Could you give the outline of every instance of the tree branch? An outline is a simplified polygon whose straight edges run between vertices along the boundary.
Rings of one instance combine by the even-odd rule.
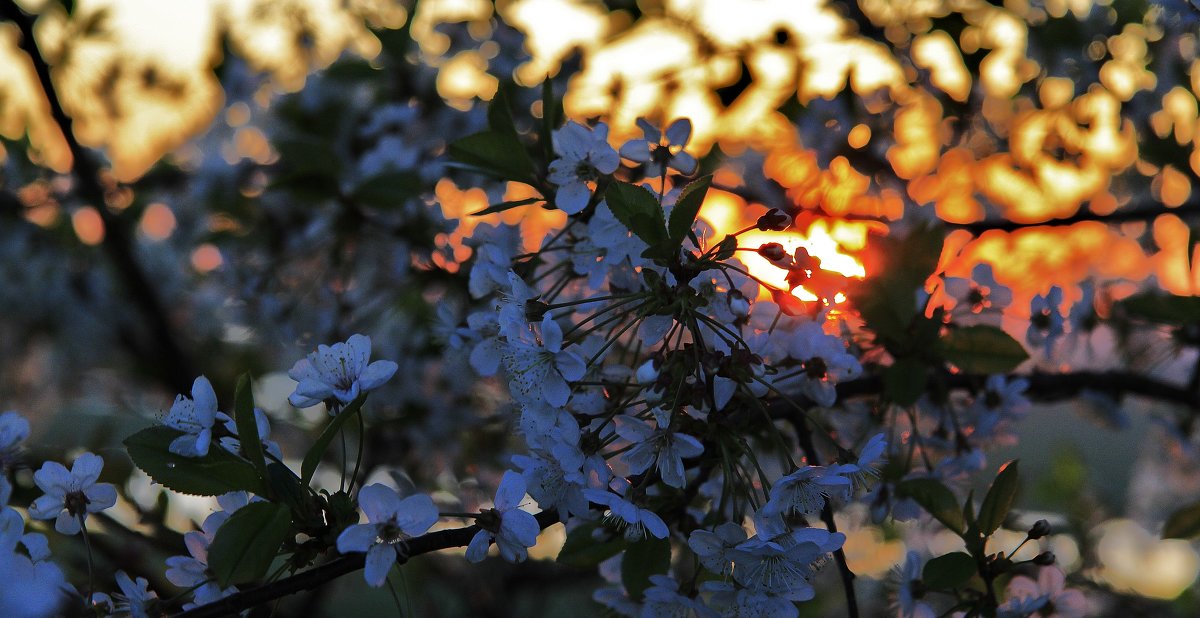
[[[161,370],[163,380],[178,392],[188,392],[193,378],[197,375],[192,362],[182,349],[162,303],[155,293],[155,286],[141,267],[133,251],[134,240],[126,222],[109,209],[99,175],[100,169],[90,152],[81,145],[73,132],[73,121],[62,106],[53,82],[49,65],[37,44],[33,30],[35,17],[26,13],[12,0],[1,0],[0,5],[0,18],[13,22],[20,32],[20,47],[28,56],[34,68],[52,117],[61,132],[73,158],[72,172],[76,179],[81,197],[93,206],[99,214],[105,230],[102,246],[122,278],[126,292],[144,316],[151,335],[142,341],[135,353],[147,356],[148,366]]]
[[[200,607],[177,614],[173,618],[214,618],[236,614],[244,610],[299,592],[315,588],[344,575],[364,568],[365,554],[357,553],[339,557],[319,566],[283,579],[241,592]],[[407,543],[408,551],[401,564],[416,556],[450,548],[467,546],[479,529],[476,524],[462,528],[441,530],[410,539]],[[535,516],[540,528],[544,529],[559,521],[557,509],[539,513]]]
[[[1117,398],[1124,395],[1137,395],[1177,404],[1200,411],[1200,391],[1135,373],[1114,371],[1102,372],[1085,372],[1057,373],[1035,372],[1031,374],[1013,374],[1009,377],[1027,379],[1030,383],[1026,396],[1035,401],[1057,401],[1077,397],[1082,391],[1094,391]],[[839,398],[881,394],[883,390],[882,377],[872,376],[837,384]],[[963,374],[948,374],[943,377],[947,386],[959,389],[968,388],[983,383],[987,376]]]

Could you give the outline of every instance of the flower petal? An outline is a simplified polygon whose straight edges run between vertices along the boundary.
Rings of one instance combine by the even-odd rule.
[[[338,536],[336,544],[339,553],[366,552],[378,541],[378,524],[356,524],[348,527]]]
[[[469,562],[476,563],[483,561],[486,557],[487,553],[492,537],[491,533],[485,530],[479,530],[469,543],[466,552],[466,557]]]
[[[497,490],[494,502],[497,509],[503,512],[518,507],[525,495],[526,491],[526,485],[524,479],[519,473],[509,470],[504,473],[504,474]]]
[[[397,555],[393,546],[384,544],[375,544],[368,550],[365,561],[364,577],[369,586],[378,587],[385,583],[388,572],[396,561]]]

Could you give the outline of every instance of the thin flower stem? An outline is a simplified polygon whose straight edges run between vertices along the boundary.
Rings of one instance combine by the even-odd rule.
[[[363,460],[365,449],[365,422],[361,407],[356,413],[358,423],[359,437],[359,441],[354,469],[350,481],[350,490],[352,491],[357,481]]]
[[[625,294],[621,295],[612,295],[590,298],[582,300],[557,303],[547,305],[546,310],[552,310],[567,307],[580,305],[609,300],[629,298],[641,295],[639,294]]]
[[[88,582],[85,594],[83,600],[85,612],[91,609],[92,599],[94,588],[94,573],[93,554],[85,519],[87,513],[81,513],[76,516],[79,522],[82,535],[84,542],[87,560]]]
[[[624,326],[614,335],[610,334],[605,343],[588,362],[587,366],[592,366],[624,333],[634,326],[640,323],[645,318],[637,317]]]
[[[566,331],[563,335],[564,340],[570,337],[577,330],[589,322],[604,314],[614,310],[641,298],[640,294],[630,298],[610,305],[599,310],[581,321]],[[579,337],[581,339],[592,331],[588,330]]]

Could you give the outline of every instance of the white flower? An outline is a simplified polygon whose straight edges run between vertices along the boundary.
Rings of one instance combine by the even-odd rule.
[[[541,329],[541,346],[521,341],[512,341],[502,356],[509,376],[510,387],[514,396],[524,403],[544,402],[556,407],[563,407],[567,402],[571,393],[569,382],[581,379],[586,372],[586,363],[576,352],[563,349],[563,332],[548,313],[543,319]]]
[[[930,606],[919,599],[922,592],[920,582],[922,575],[922,567],[920,557],[914,552],[909,551],[904,562],[898,574],[899,578],[896,602],[897,618],[935,618],[937,614]]]
[[[596,489],[586,489],[583,494],[591,501],[608,507],[606,520],[616,525],[617,529],[623,529],[625,538],[631,541],[637,541],[645,538],[647,533],[656,538],[666,538],[669,533],[667,526],[659,516],[653,512],[636,506],[622,497],[610,492]]]
[[[207,455],[211,441],[213,425],[218,414],[216,393],[206,376],[200,376],[194,381],[191,393],[193,399],[188,399],[182,395],[177,396],[169,412],[162,422],[168,427],[184,432],[169,445],[170,452],[187,457],[203,457]]]
[[[0,580],[3,584],[0,588],[0,616],[7,618],[41,618],[58,615],[65,599],[66,583],[64,576],[57,566],[48,562],[36,564],[23,554],[11,552],[0,552]]]
[[[467,546],[466,557],[470,562],[480,562],[486,557],[489,545],[494,539],[502,557],[508,562],[523,562],[527,557],[527,549],[535,544],[541,529],[535,517],[519,508],[521,502],[525,495],[526,485],[522,475],[512,471],[505,471],[495,496],[494,508],[483,511],[475,520],[480,529]]]
[[[1088,606],[1086,598],[1080,590],[1065,588],[1065,575],[1055,566],[1045,566],[1039,571],[1037,581],[1025,576],[1015,576],[1008,584],[1007,592],[1009,600],[999,608],[1002,616],[1023,616],[1037,611],[1040,615],[1057,616],[1068,618],[1088,615]],[[1049,608],[1053,609],[1049,612],[1045,611]]]
[[[841,381],[850,379],[860,374],[862,369],[858,361],[846,351],[840,339],[824,332],[817,322],[802,322],[797,327],[790,340],[789,355],[801,363],[802,369],[800,387],[802,392],[819,405],[826,407],[832,406],[836,401],[836,384]]]
[[[317,350],[297,362],[287,374],[299,383],[289,399],[292,405],[300,408],[313,406],[325,400],[332,398],[345,405],[355,400],[360,394],[377,388],[391,378],[398,368],[396,362],[381,360],[368,364],[371,350],[371,340],[362,334],[354,334],[346,341],[329,346],[320,345]]]
[[[825,555],[841,547],[845,540],[845,535],[815,528],[805,528],[767,538],[763,536],[763,531],[739,545],[734,551],[734,567],[733,574],[735,581],[749,589],[782,597],[792,601],[803,601],[812,599],[816,593],[809,581]]]
[[[253,411],[257,432],[264,451],[281,461],[283,457],[279,444],[268,439],[270,432],[270,420],[262,409],[255,407]],[[223,413],[217,413],[217,420],[221,421],[229,435],[222,436],[219,441],[222,448],[234,454],[241,455],[241,443],[235,419]]]
[[[585,208],[591,197],[591,189],[587,183],[597,180],[600,175],[612,174],[619,165],[619,157],[607,141],[608,127],[601,122],[594,130],[569,120],[565,125],[553,132],[554,151],[561,157],[550,163],[548,180],[559,187],[555,196],[555,205],[568,214],[576,214]]]
[[[690,138],[692,127],[690,120],[686,118],[680,118],[671,123],[663,132],[643,118],[639,118],[636,123],[643,130],[644,138],[629,141],[620,148],[620,156],[641,163],[653,162],[660,165],[663,173],[669,167],[687,175],[694,173],[697,167],[697,160],[683,150]],[[651,173],[657,173],[656,169]]]
[[[18,450],[21,442],[28,438],[31,430],[27,420],[15,411],[7,411],[0,415],[0,469],[5,469]]]
[[[149,590],[149,583],[147,579],[139,577],[134,581],[123,571],[117,571],[115,578],[121,593],[114,596],[116,601],[113,605],[113,611],[119,614],[127,613],[133,618],[151,618],[153,607],[158,599],[157,594]]]
[[[954,315],[959,316],[979,315],[986,312],[996,316],[1011,303],[1013,298],[1011,290],[997,282],[994,278],[991,265],[982,262],[974,267],[970,278],[946,277],[944,285],[946,295],[956,301],[951,310]]]
[[[701,599],[688,597],[679,592],[679,583],[668,575],[656,574],[649,577],[652,586],[643,591],[643,604],[639,614],[640,618],[688,618],[695,617],[714,618],[720,614],[706,607]]]
[[[656,430],[640,420],[629,416],[622,416],[623,422],[616,429],[621,437],[634,443],[633,447],[622,456],[623,461],[628,465],[630,474],[638,474],[655,465],[663,482],[672,487],[683,488],[685,483],[683,459],[699,456],[703,451],[703,444],[693,436],[668,430]]]
[[[338,536],[337,545],[339,553],[366,552],[364,576],[369,585],[378,587],[384,583],[388,572],[400,556],[404,555],[406,539],[423,534],[437,521],[439,514],[431,498],[423,494],[413,495],[401,500],[395,491],[381,484],[372,484],[361,489],[358,498],[360,506],[367,516],[369,523],[349,526]]]
[[[712,532],[700,529],[692,532],[688,540],[688,545],[707,569],[716,574],[724,576],[730,574],[732,570],[732,563],[735,556],[732,552],[735,547],[747,539],[746,531],[739,525],[732,522],[725,522],[715,527]]]
[[[850,479],[838,474],[830,474],[826,468],[810,466],[805,466],[780,479],[772,485],[769,502],[763,507],[763,513],[771,516],[792,514],[803,515],[821,512],[828,498],[841,498],[848,495],[851,485]]]
[[[46,493],[34,501],[29,508],[29,515],[35,519],[47,519],[56,518],[55,529],[62,534],[72,535],[79,532],[81,524],[89,513],[98,512],[114,506],[118,492],[112,484],[96,482],[103,467],[103,458],[91,453],[84,453],[75,460],[70,471],[57,462],[46,462],[34,475],[35,484]]]

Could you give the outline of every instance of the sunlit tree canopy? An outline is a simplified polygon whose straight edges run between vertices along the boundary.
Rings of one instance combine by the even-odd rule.
[[[0,508],[0,575],[21,579],[25,563],[51,564],[20,532],[47,534],[56,565],[45,587],[0,595],[0,615],[212,615],[277,605],[277,615],[580,615],[855,615],[1194,615],[1200,605],[1200,436],[1200,5],[1194,1],[1080,0],[399,0],[0,0],[0,367],[0,408],[23,415],[0,417]]]

